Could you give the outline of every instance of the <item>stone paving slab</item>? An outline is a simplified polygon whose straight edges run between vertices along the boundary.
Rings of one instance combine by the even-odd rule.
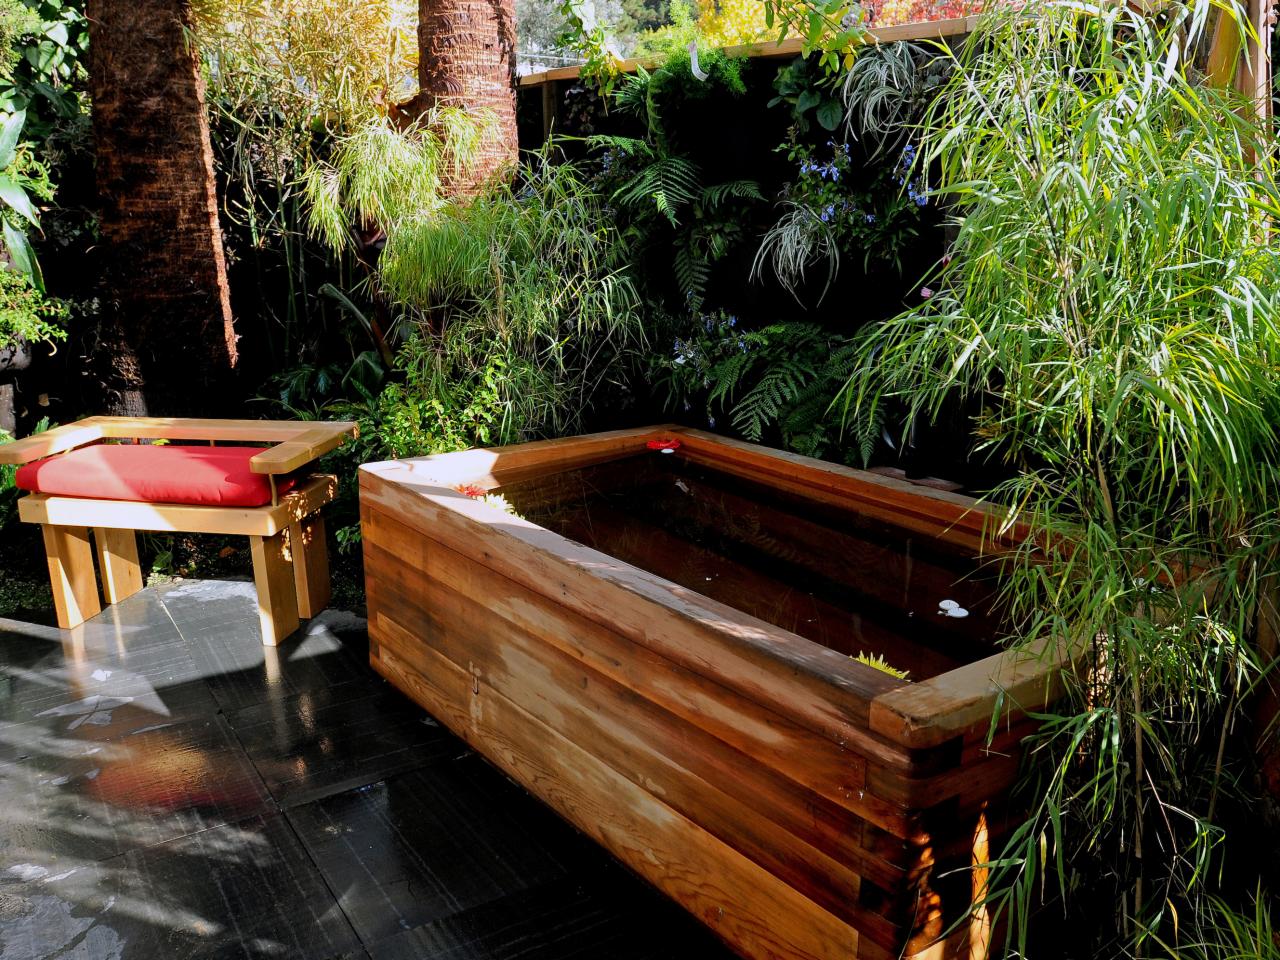
[[[276,649],[261,646],[252,584],[233,581],[193,581],[144,591],[71,632],[0,619],[0,960],[151,960],[155,958],[291,958],[317,960],[728,960],[729,955],[705,930],[564,824],[369,670],[364,623],[349,613],[326,611]]]

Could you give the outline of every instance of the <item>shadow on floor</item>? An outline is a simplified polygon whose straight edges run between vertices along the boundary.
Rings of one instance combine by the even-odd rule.
[[[143,591],[72,632],[0,619],[0,959],[140,960],[212,957],[413,960],[720,960],[729,956],[696,922],[640,883],[370,671],[364,623],[353,615],[327,610],[278,649],[261,646],[252,583],[193,581]]]

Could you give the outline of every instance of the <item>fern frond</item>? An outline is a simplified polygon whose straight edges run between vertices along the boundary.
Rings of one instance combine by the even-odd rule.
[[[813,365],[801,359],[782,360],[770,369],[733,410],[732,419],[735,428],[747,439],[754,441],[760,440],[766,427],[776,422],[786,406],[794,401],[804,387],[817,372]]]
[[[745,352],[738,354],[734,354],[717,366],[715,382],[708,396],[708,403],[712,405],[732,399],[737,386],[756,363],[759,354]]]
[[[628,156],[638,156],[648,159],[655,157],[655,152],[652,146],[644,139],[613,135],[598,134],[586,138],[586,142],[591,149],[608,150],[615,150]]]
[[[692,244],[683,241],[675,248],[674,267],[677,283],[689,302],[691,309],[696,310],[700,308],[705,295],[706,287],[710,274],[710,265],[704,256],[695,250]]]
[[[859,454],[865,467],[869,463],[874,452],[876,444],[883,432],[885,415],[883,405],[878,402],[873,402],[866,405],[857,419],[853,423],[853,434],[858,446]]]
[[[695,164],[683,157],[664,157],[645,167],[615,192],[614,199],[623,206],[635,207],[647,201],[653,202],[657,210],[664,215],[673,226],[679,226],[679,210],[695,201],[699,191],[699,170]]]
[[[713,210],[730,199],[741,199],[764,200],[757,181],[747,180],[736,180],[703,188],[701,199],[701,203],[707,210]]]

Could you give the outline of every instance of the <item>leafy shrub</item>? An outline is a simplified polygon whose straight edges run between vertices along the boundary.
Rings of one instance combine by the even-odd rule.
[[[415,206],[399,195],[393,207],[381,191],[397,193],[400,165],[422,172],[433,148],[416,133],[382,131],[380,137],[401,137],[406,143],[383,151],[338,150],[329,180],[337,185],[324,201],[347,216],[374,223],[387,234],[375,279],[408,333],[395,361],[402,380],[361,404],[385,455],[403,456],[489,443],[509,443],[577,428],[600,392],[613,386],[642,340],[635,290],[620,260],[616,234],[597,196],[571,165],[556,165],[536,156],[518,180],[498,182],[466,205],[438,203],[425,187]],[[375,174],[359,169],[366,161],[382,167]]]
[[[21,141],[26,118],[23,112],[0,117],[0,228],[3,234],[3,247],[7,262],[0,269],[0,349],[24,340],[30,341],[63,339],[66,331],[58,324],[68,313],[63,305],[45,297],[43,277],[27,232],[39,228],[40,218],[33,199],[49,200],[54,195],[47,168],[35,157],[30,145]]]
[[[851,353],[844,339],[813,324],[796,322],[775,323],[756,330],[744,330],[734,316],[719,312],[698,317],[687,332],[675,339],[671,356],[659,355],[652,359],[654,381],[666,390],[668,405],[690,411],[695,402],[702,407],[710,428],[724,427],[717,418],[727,413],[733,429],[748,440],[759,441],[775,428],[783,446],[814,457],[828,454],[840,431],[832,428],[828,414],[832,402],[852,370]]]
[[[1036,760],[1028,779],[1030,816],[1011,833],[994,867],[989,906],[1012,919],[1010,950],[1025,956],[1032,914],[1048,895],[1063,898],[1067,916],[1090,916],[1091,955],[1149,955],[1152,936],[1198,916],[1233,836],[1231,808],[1252,795],[1248,766],[1254,743],[1246,706],[1261,677],[1256,644],[1280,566],[1280,453],[1275,426],[1280,420],[1280,253],[1268,237],[1280,210],[1272,139],[1234,93],[1204,86],[1183,53],[1196,48],[1210,5],[1197,0],[1148,19],[1132,7],[1040,2],[990,15],[954,60],[954,74],[925,120],[922,169],[937,170],[936,194],[955,204],[958,232],[952,258],[930,282],[934,297],[861,335],[846,398],[855,418],[880,418],[888,401],[904,404],[903,430],[966,403],[978,412],[972,424],[975,451],[1003,460],[1017,475],[990,495],[1032,534],[1005,568],[1015,643],[1077,652],[1081,668],[1063,677],[1070,693],[1029,745]]]
[[[0,349],[22,341],[33,342],[65,339],[68,333],[63,325],[69,311],[65,305],[46,296],[36,289],[27,275],[7,269],[0,269]]]
[[[751,277],[758,280],[767,264],[781,285],[800,301],[799,290],[810,267],[823,260],[827,262],[826,292],[838,272],[841,251],[861,251],[865,268],[875,261],[893,265],[900,273],[904,248],[916,236],[920,208],[928,204],[928,195],[914,171],[915,148],[907,143],[893,168],[880,164],[870,176],[856,177],[848,143],[828,140],[824,151],[813,149],[793,139],[787,150],[788,159],[797,165],[798,173],[783,199],[784,215],[765,233],[753,264]]]
[[[712,51],[704,55],[701,64],[708,77],[704,82],[693,78],[689,51],[676,49],[652,74],[642,68],[622,82],[614,98],[618,108],[645,123],[644,137],[596,136],[590,143],[603,150],[601,188],[626,218],[623,236],[637,259],[658,251],[671,251],[672,276],[680,297],[679,307],[697,310],[703,301],[713,264],[746,239],[743,211],[763,199],[756,181],[740,179],[708,183],[705,170],[694,160],[664,118],[665,111],[717,96],[740,96],[744,91],[740,61]],[[650,298],[660,302],[662,294],[654,292]]]

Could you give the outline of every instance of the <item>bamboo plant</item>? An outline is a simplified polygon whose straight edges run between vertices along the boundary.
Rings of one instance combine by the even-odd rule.
[[[987,907],[1008,921],[1007,953],[1024,957],[1053,915],[1069,917],[1096,956],[1161,954],[1211,912],[1210,894],[1233,895],[1225,853],[1250,840],[1237,812],[1252,803],[1250,701],[1265,678],[1280,533],[1280,259],[1271,239],[1280,208],[1271,134],[1233,93],[1206,86],[1190,61],[1215,13],[1239,24],[1237,9],[1209,0],[1167,5],[1153,18],[1122,5],[1038,1],[989,14],[962,49],[942,49],[954,72],[922,124],[920,166],[955,215],[957,238],[919,306],[865,331],[858,344],[859,364],[843,395],[848,416],[860,422],[935,420],[957,402],[972,410],[974,452],[1004,461],[1009,479],[989,495],[1032,534],[1004,567],[1013,645],[1070,645],[1081,654],[1063,703],[1040,718],[1022,800],[1028,816],[1009,831],[994,868]]]

